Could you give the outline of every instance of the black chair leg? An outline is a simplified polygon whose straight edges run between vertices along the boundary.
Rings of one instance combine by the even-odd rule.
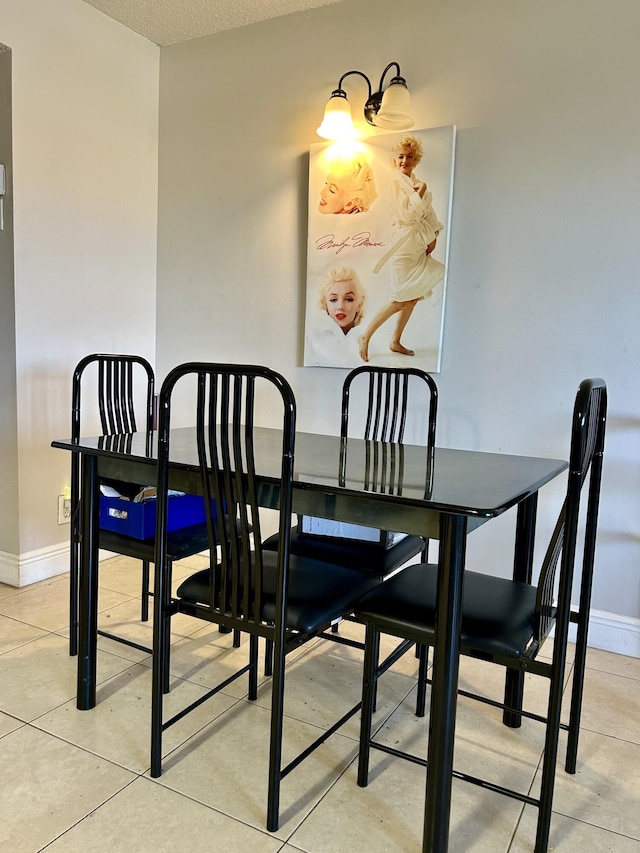
[[[503,713],[503,725],[513,728],[519,728],[522,723],[522,715],[516,710],[507,710],[510,709],[520,709],[523,707],[524,687],[524,672],[513,670],[507,670],[505,677],[505,682],[504,703],[506,707]]]
[[[557,672],[551,682],[547,718],[547,724],[544,749],[537,829],[534,853],[547,853],[548,849],[556,766],[561,718],[561,713],[564,673],[564,667],[556,657],[554,652],[554,662],[557,666]]]
[[[164,623],[163,628],[162,641],[164,649],[163,656],[163,671],[162,675],[163,685],[163,693],[167,695],[170,691],[170,618],[167,618]]]
[[[268,639],[267,639],[265,643],[265,654],[264,671],[265,677],[271,676],[273,672],[273,641]]]
[[[578,628],[573,668],[571,701],[569,719],[567,748],[565,764],[565,771],[574,775],[576,771],[578,744],[580,726],[587,647],[587,632],[588,624],[581,616],[578,622]]]
[[[380,634],[374,626],[366,626],[365,649],[363,669],[363,687],[358,764],[358,771],[357,784],[361,787],[366,787],[368,783],[368,775],[372,719],[377,689],[377,677],[376,673],[379,656]]]
[[[233,630],[233,647],[239,648],[241,644],[241,633],[239,629],[233,629],[219,624],[218,629],[219,633],[224,634],[230,634]]]
[[[577,634],[573,674],[567,750],[565,765],[566,772],[572,774],[576,773],[577,753],[582,704],[584,677],[588,644],[589,613],[591,605],[592,583],[592,570],[594,558],[595,542],[595,532],[588,537],[584,547],[583,566],[588,568],[583,572],[579,603],[577,613],[572,614],[571,621],[577,621]]]
[[[416,705],[416,716],[421,717],[425,717],[426,699],[427,676],[429,653],[429,648],[425,645],[417,645],[419,652],[419,660],[418,683]]]
[[[267,830],[272,832],[277,831],[279,824],[280,785],[281,779],[283,722],[284,708],[284,675],[285,667],[283,643],[282,637],[279,641],[273,642],[273,676],[272,687],[270,749],[267,812]]]
[[[149,590],[150,584],[150,565],[148,561],[142,561],[142,580],[141,603],[141,621],[144,622],[148,621],[149,617],[149,600],[150,594]]]
[[[425,563],[429,562],[428,558],[429,550],[429,539],[425,539],[424,542],[423,548],[421,552],[421,562]],[[420,659],[421,655],[421,648],[420,644],[416,644],[415,649],[415,655],[416,659]],[[418,716],[423,716],[423,714],[419,714],[416,712]],[[425,677],[426,675],[426,667],[425,669]]]
[[[249,676],[249,680],[248,699],[252,701],[257,699],[258,675],[258,635],[251,635],[249,641],[249,661],[250,665]]]
[[[151,737],[151,759],[150,774],[153,779],[161,776],[162,769],[163,698],[166,691],[167,654],[166,641],[169,632],[167,626],[169,621],[161,611],[154,607],[154,632],[157,642],[153,639],[155,652],[152,664],[152,692]]]
[[[70,656],[77,656],[78,652],[78,607],[79,585],[78,550],[74,535],[72,539],[70,563],[70,641],[69,652]]]

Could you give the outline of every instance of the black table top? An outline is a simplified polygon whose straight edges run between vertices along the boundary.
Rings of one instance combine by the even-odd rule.
[[[441,448],[435,447],[430,458],[425,446],[384,444],[349,438],[343,445],[337,436],[297,432],[294,473],[297,488],[328,493],[365,497],[369,500],[389,503],[390,494],[394,504],[489,519],[498,515],[526,498],[567,468],[566,461],[542,458]],[[145,432],[121,436],[83,438],[76,444],[69,439],[52,441],[52,447],[77,451],[102,458],[153,465],[156,458],[156,433],[148,443]],[[281,432],[275,429],[257,428],[255,449],[257,474],[266,482],[277,479],[281,455]],[[181,428],[170,431],[170,457],[172,466],[195,470],[195,428]]]

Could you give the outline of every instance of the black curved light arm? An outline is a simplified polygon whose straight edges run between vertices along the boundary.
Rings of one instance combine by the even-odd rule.
[[[385,78],[390,69],[395,68],[396,73],[390,81],[389,85],[396,83],[400,83],[406,86],[406,81],[401,75],[399,63],[395,62],[391,62],[386,67],[381,75],[379,87],[377,91],[373,92],[371,83],[367,75],[358,70],[351,70],[343,74],[340,79],[337,88],[332,91],[331,97],[342,97],[347,99],[347,94],[343,87],[343,83],[347,77],[354,74],[360,76],[366,81],[368,88],[368,95],[364,109],[364,114],[367,121],[370,125],[375,125],[375,118],[380,109],[383,95],[383,89]]]
[[[404,81],[404,78],[401,77],[400,65],[396,62],[390,62],[384,70],[381,76],[379,87],[379,92],[382,92],[384,83],[384,79],[387,73],[394,65],[398,73],[394,76]],[[391,82],[394,82],[393,78]]]
[[[371,83],[368,77],[362,72],[358,70],[351,70],[342,75],[340,79],[338,84],[338,88],[331,94],[335,95],[341,93],[342,93],[342,96],[346,97],[346,93],[344,92],[343,85],[344,80],[349,76],[355,74],[360,76],[367,82],[368,90],[368,98],[371,98],[372,90]]]

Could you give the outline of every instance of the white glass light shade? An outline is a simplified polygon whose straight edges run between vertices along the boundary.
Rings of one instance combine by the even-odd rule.
[[[410,96],[407,87],[401,83],[392,82],[384,92],[380,108],[375,118],[375,126],[395,130],[404,130],[413,127],[415,118],[411,115]]]
[[[350,139],[355,137],[355,130],[353,126],[351,115],[351,108],[347,99],[341,96],[333,95],[329,100],[325,108],[324,117],[321,124],[317,129],[318,135],[328,139],[335,140]]]

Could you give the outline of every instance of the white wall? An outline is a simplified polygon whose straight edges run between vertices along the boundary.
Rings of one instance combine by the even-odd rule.
[[[301,427],[335,433],[342,370],[301,368],[308,151],[326,99],[343,71],[360,67],[375,80],[389,60],[399,60],[411,88],[418,127],[457,124],[458,133],[449,281],[440,390],[439,441],[442,445],[566,457],[570,407],[579,379],[602,374],[610,386],[610,410],[594,603],[599,614],[591,630],[630,635],[617,646],[639,652],[640,556],[639,370],[639,130],[636,85],[640,64],[635,42],[640,16],[637,0],[613,0],[604,8],[593,0],[511,0],[451,0],[446,5],[427,0],[352,0],[160,50],[78,0],[0,0],[0,41],[12,48],[15,222],[16,362],[19,492],[19,553],[0,554],[0,580],[9,561],[19,584],[66,567],[66,527],[56,526],[56,497],[67,481],[68,458],[49,446],[51,438],[69,434],[69,373],[80,356],[91,350],[135,350],[154,359],[158,59],[161,55],[160,200],[157,304],[160,378],[177,361],[198,358],[262,361],[280,369],[295,385]],[[481,528],[470,540],[470,560],[478,563],[495,550],[506,572],[514,520],[510,516]],[[546,489],[540,502],[540,543],[549,532],[562,493],[560,483]],[[348,87],[354,110],[365,98],[354,77]]]
[[[13,203],[11,181],[6,181],[5,196],[0,199],[0,398],[0,470],[2,474],[2,488],[0,492],[0,551],[16,554],[18,538],[18,516],[17,505],[18,483],[17,446],[15,328],[15,310],[13,260]],[[11,91],[11,51],[0,43],[0,162],[8,174],[12,173]]]
[[[638,319],[640,315],[639,160],[640,114],[637,105],[639,6],[636,0],[614,0],[605,6],[595,0],[511,0],[450,0],[445,4],[428,0],[346,0],[342,3],[161,49],[159,256],[158,273],[158,366],[161,376],[175,363],[194,358],[264,362],[282,371],[293,384],[299,403],[299,428],[337,433],[339,388],[344,371],[300,367],[305,276],[307,156],[327,97],[343,72],[358,67],[377,81],[386,63],[398,60],[410,86],[418,128],[456,123],[458,130],[448,295],[440,389],[440,445],[567,458],[571,406],[580,379],[601,374],[609,383],[610,411],[594,598],[600,625],[616,635],[615,648],[640,654],[640,464],[637,440],[640,428]],[[481,529],[470,539],[470,561],[480,564],[497,552],[497,570],[508,572],[514,518],[510,515]],[[539,544],[550,532],[561,500],[562,483],[545,488],[539,505]],[[364,88],[352,77],[347,86],[354,109],[364,101]]]
[[[13,119],[16,351],[19,490],[19,554],[5,556],[5,565],[17,567],[18,578],[7,577],[0,558],[0,578],[21,584],[68,568],[68,555],[54,545],[67,541],[69,527],[57,525],[57,496],[68,481],[69,456],[50,448],[51,439],[70,435],[70,384],[72,369],[81,356],[92,351],[137,351],[154,361],[157,188],[157,134],[159,49],[79,0],[0,0],[0,40],[13,50]]]

